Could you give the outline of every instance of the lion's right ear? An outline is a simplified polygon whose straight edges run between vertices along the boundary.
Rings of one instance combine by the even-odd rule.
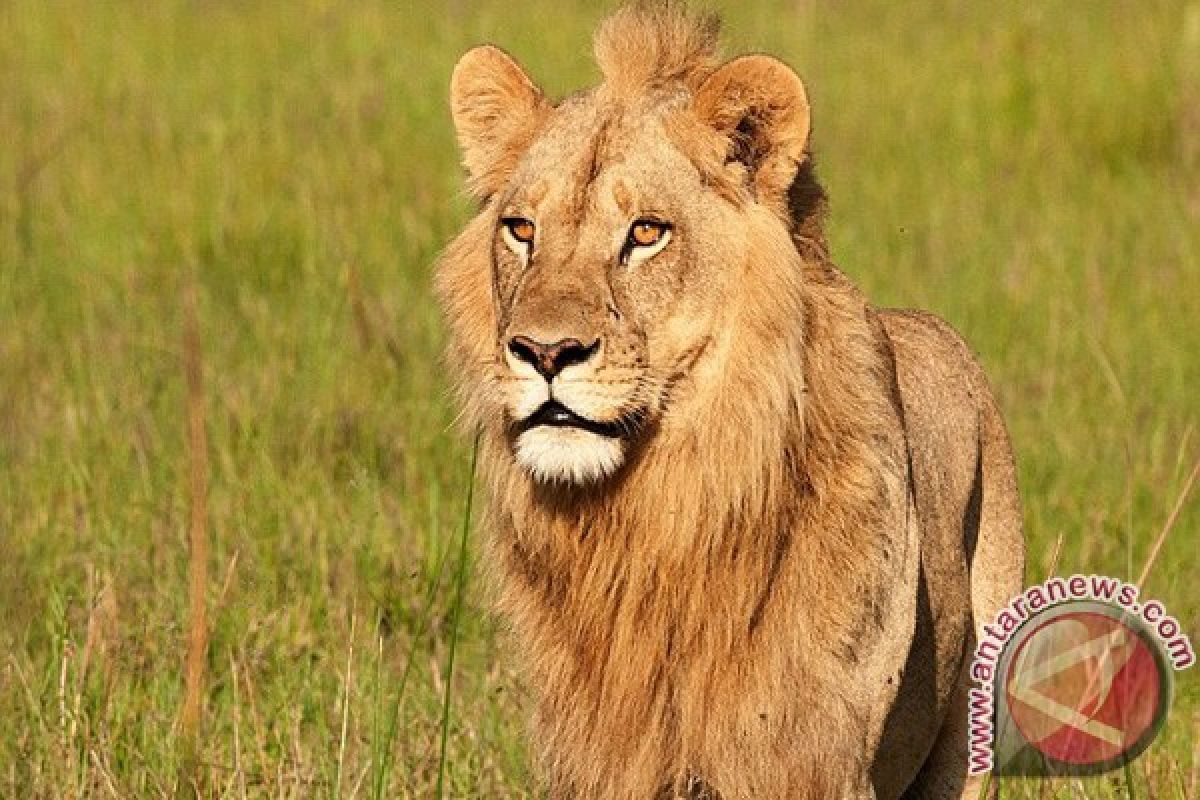
[[[472,49],[462,56],[453,72],[450,89],[452,114],[472,190],[478,196],[486,198],[501,188],[530,142],[548,108],[541,92],[517,63],[496,46],[484,45]]]

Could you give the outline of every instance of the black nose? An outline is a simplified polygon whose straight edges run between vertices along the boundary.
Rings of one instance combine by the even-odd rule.
[[[508,345],[510,351],[516,358],[531,365],[549,382],[564,369],[569,366],[586,362],[598,349],[599,340],[594,341],[591,345],[585,345],[577,339],[569,338],[548,344],[540,343],[522,334],[512,337]]]

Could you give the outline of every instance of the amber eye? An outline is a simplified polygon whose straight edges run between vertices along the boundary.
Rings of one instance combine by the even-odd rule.
[[[620,260],[624,264],[636,264],[649,259],[661,252],[667,245],[671,238],[671,226],[667,223],[652,219],[643,218],[635,221],[629,230],[625,243],[622,249]]]
[[[629,243],[634,246],[643,247],[651,247],[658,243],[667,232],[667,225],[651,220],[637,220],[630,229],[629,238]]]
[[[515,217],[501,219],[502,224],[511,237],[519,243],[528,245],[533,242],[535,231],[534,223],[528,219]]]

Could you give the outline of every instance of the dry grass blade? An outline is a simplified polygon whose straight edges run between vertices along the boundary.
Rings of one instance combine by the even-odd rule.
[[[341,722],[336,773],[334,798],[340,798],[344,771],[347,739],[353,684],[353,648],[356,617],[352,612],[347,650],[346,663],[341,714]]]
[[[186,280],[183,291],[184,321],[183,351],[186,380],[190,502],[191,506],[189,533],[189,601],[188,640],[185,671],[185,689],[181,717],[181,737],[183,774],[178,782],[178,791],[181,797],[195,797],[197,793],[195,766],[200,724],[204,661],[206,653],[208,632],[206,600],[208,549],[207,520],[208,466],[203,370],[198,318],[196,278],[193,271]]]
[[[231,652],[229,656],[230,670],[230,686],[232,690],[234,701],[232,705],[233,721],[233,736],[234,776],[238,789],[238,797],[243,800],[247,797],[246,790],[246,778],[241,749],[241,701],[239,695],[238,665],[234,656]]]
[[[1148,557],[1138,578],[1137,583],[1140,586],[1144,585],[1149,574],[1167,537],[1174,526],[1200,472],[1200,460],[1197,460],[1162,529],[1155,540]]]
[[[1048,570],[1045,576],[1047,578],[1055,574],[1059,565],[1064,538],[1063,534],[1060,532],[1056,540],[1055,546],[1050,559]]]

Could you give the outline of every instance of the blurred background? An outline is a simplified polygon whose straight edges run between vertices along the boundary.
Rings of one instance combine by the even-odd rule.
[[[596,82],[589,34],[609,6],[545,0],[467,3],[172,0],[154,3],[0,0],[0,796],[17,798],[160,797],[191,790],[203,797],[522,797],[534,794],[523,737],[525,697],[486,609],[472,533],[462,573],[459,553],[471,444],[459,436],[439,354],[445,335],[430,293],[431,262],[470,214],[445,100],[451,66],[468,46],[489,40],[510,50],[553,96]],[[836,261],[880,305],[921,306],[948,318],[979,353],[1006,413],[1018,458],[1030,549],[1028,580],[1078,571],[1137,578],[1200,453],[1200,3],[1151,0],[1022,3],[814,1],[704,4],[724,11],[727,53],[764,50],[790,61],[809,84],[819,170],[832,200],[831,235]],[[1006,797],[1197,797],[1200,680],[1181,673],[1173,711],[1161,739],[1122,776],[1044,785],[1014,781]],[[180,745],[188,623],[189,520],[195,471],[207,478],[205,589],[210,629],[195,753]],[[1144,587],[1200,639],[1200,501],[1184,502]],[[184,344],[189,294],[194,295],[208,465],[192,466]]]

